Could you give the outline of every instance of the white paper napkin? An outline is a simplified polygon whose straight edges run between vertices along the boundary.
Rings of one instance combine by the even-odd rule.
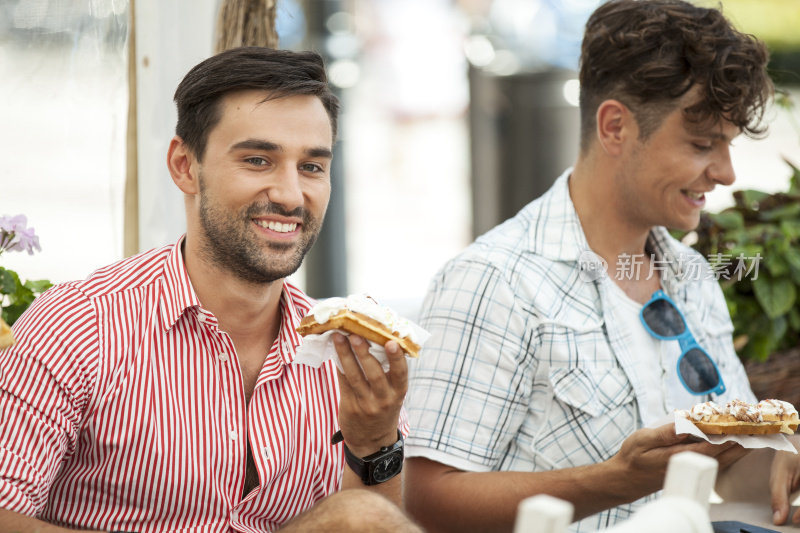
[[[677,434],[690,434],[696,436],[714,444],[720,444],[729,441],[733,441],[740,444],[745,448],[772,448],[776,450],[798,453],[795,448],[786,437],[786,435],[781,433],[768,435],[706,435],[694,424],[677,410],[674,415],[675,430]]]
[[[308,335],[303,338],[302,344],[298,347],[294,361],[298,363],[303,364],[317,368],[332,358],[341,373],[343,370],[331,336],[335,332],[331,330],[318,335]],[[389,370],[388,358],[383,345],[369,341],[369,352],[380,362],[384,372]],[[430,333],[413,323],[409,323],[412,330],[412,338],[421,347],[430,337]],[[347,336],[348,332],[334,330]]]

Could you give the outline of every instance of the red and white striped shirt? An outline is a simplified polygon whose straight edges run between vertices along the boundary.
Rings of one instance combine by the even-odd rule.
[[[13,328],[19,344],[0,353],[0,506],[62,525],[101,530],[245,532],[268,532],[340,488],[344,460],[342,446],[331,446],[330,437],[338,428],[338,384],[335,368],[330,361],[317,369],[292,362],[300,339],[294,329],[313,302],[298,289],[285,281],[281,303],[281,328],[261,371],[248,410],[236,352],[229,336],[218,328],[217,318],[200,305],[185,269],[179,244],[153,250],[100,269],[85,280],[58,285],[39,297]],[[249,438],[261,485],[242,499]]]

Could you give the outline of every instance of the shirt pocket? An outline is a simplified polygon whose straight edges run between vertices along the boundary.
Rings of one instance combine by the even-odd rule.
[[[623,369],[618,367],[604,367],[583,366],[567,368],[550,368],[549,373],[549,379],[555,398],[559,401],[592,417],[599,417],[633,401],[634,397],[634,391]]]

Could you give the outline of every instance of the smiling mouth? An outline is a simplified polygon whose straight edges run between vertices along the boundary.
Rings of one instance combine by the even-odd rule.
[[[255,223],[261,227],[280,233],[289,233],[295,231],[298,225],[297,223],[281,223],[273,221],[262,221],[256,220]]]
[[[684,194],[691,199],[696,201],[700,201],[704,199],[704,193],[702,192],[684,191]]]

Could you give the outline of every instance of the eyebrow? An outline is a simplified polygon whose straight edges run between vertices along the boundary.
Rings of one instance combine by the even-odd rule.
[[[727,135],[717,132],[706,132],[701,134],[702,135],[709,138],[717,140],[721,140],[727,142],[729,142],[733,139],[730,139]]]
[[[241,141],[231,146],[230,151],[241,150],[254,150],[272,152],[279,152],[283,151],[283,147],[273,142],[254,139],[246,139],[248,140]],[[319,157],[332,159],[333,155],[330,149],[323,147],[314,147],[306,149],[306,154],[311,157]]]

